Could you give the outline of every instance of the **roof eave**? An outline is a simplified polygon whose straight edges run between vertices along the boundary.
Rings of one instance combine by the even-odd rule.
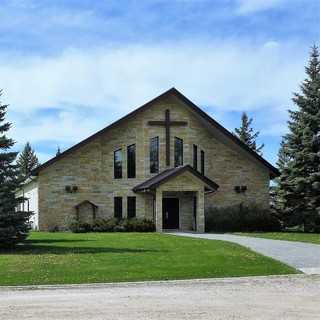
[[[191,167],[190,165],[186,165],[180,168],[179,168],[174,171],[169,175],[164,177],[164,178],[159,180],[152,183],[146,187],[142,185],[147,183],[145,182],[133,188],[134,193],[135,192],[148,192],[145,190],[151,190],[153,191],[162,184],[170,180],[187,171],[194,175],[195,176],[199,179],[202,180],[205,185],[212,191],[216,191],[219,187],[220,186],[207,177],[202,175]],[[150,181],[148,180],[153,179],[156,177],[153,177],[146,181]],[[159,174],[159,175],[163,174],[163,172]]]
[[[270,170],[270,178],[272,179],[280,175],[279,171],[265,159],[251,149],[244,143],[202,110],[190,100],[176,89],[173,87],[155,98],[151,100],[135,110],[106,127],[82,141],[63,152],[57,156],[49,160],[32,171],[32,175],[37,176],[39,172],[62,158],[81,147],[83,145],[91,141],[95,138],[103,134],[108,130],[116,126],[122,122],[129,119],[149,106],[168,95],[172,94],[176,96],[193,109],[201,116],[227,136],[241,147],[244,149],[264,165]]]

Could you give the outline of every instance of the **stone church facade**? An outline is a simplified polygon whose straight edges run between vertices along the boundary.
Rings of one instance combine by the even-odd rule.
[[[174,88],[166,92],[114,123],[40,166],[33,173],[38,179],[39,230],[46,230],[57,227],[63,230],[71,219],[89,222],[96,218],[133,217],[150,219],[155,222],[157,230],[169,229],[192,230],[203,232],[205,228],[204,212],[207,206],[228,206],[243,203],[254,203],[264,207],[269,207],[269,181],[277,175],[277,170],[269,163],[247,147]]]

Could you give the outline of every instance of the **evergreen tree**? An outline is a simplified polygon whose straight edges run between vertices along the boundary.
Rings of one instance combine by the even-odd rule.
[[[284,214],[284,201],[283,196],[284,196],[282,188],[281,181],[279,177],[278,177],[273,181],[275,181],[275,185],[270,188],[271,192],[270,191],[270,196],[272,200],[272,207],[276,212],[280,220],[286,220]],[[286,140],[284,136],[280,144],[280,148],[278,152],[278,157],[277,166],[280,172],[284,171],[289,161],[289,156],[287,152],[286,145]]]
[[[61,152],[59,145],[57,148],[56,155],[57,156],[58,156],[62,153]]]
[[[39,164],[38,158],[37,157],[29,142],[27,142],[23,150],[20,154],[17,161],[20,170],[20,174],[23,180],[30,176],[32,170],[36,168]]]
[[[259,135],[259,132],[254,132],[253,128],[251,127],[253,120],[252,118],[249,119],[247,114],[245,113],[247,112],[243,112],[241,119],[241,124],[240,128],[235,128],[235,135],[237,135],[239,139],[243,142],[254,151],[261,155],[262,155],[262,150],[264,146],[264,144],[263,144],[258,147],[256,143],[256,140]]]
[[[320,69],[319,50],[315,45],[311,51],[309,63],[306,69],[307,78],[303,82],[301,86],[301,93],[294,93],[293,101],[297,108],[297,111],[289,111],[290,116],[289,125],[289,133],[285,136],[282,148],[281,154],[282,160],[279,159],[279,167],[281,174],[277,191],[277,196],[283,207],[283,215],[288,224],[293,225],[303,225],[306,231],[320,231]]]
[[[15,142],[6,136],[6,132],[10,129],[11,124],[5,121],[6,110],[8,106],[0,104],[0,246],[8,246],[23,241],[26,237],[30,228],[29,223],[29,213],[20,211],[16,211],[16,208],[23,199],[16,199],[15,192],[19,186],[18,173],[18,167],[14,162],[18,153],[10,151]],[[0,97],[2,93],[0,90]]]
[[[278,155],[277,166],[280,172],[284,169],[289,161],[289,156],[286,150],[286,140],[284,136],[280,144],[280,148],[278,152]]]

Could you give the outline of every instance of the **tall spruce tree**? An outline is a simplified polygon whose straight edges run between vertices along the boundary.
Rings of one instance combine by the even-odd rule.
[[[284,214],[284,202],[283,195],[284,197],[281,181],[281,177],[277,177],[274,181],[275,181],[275,185],[270,187],[271,192],[270,193],[272,200],[273,209],[276,211],[280,220],[286,220]],[[285,169],[287,165],[289,160],[289,156],[287,152],[286,140],[283,136],[278,153],[277,168],[278,166],[279,172],[283,172]]]
[[[27,142],[23,150],[20,154],[18,158],[17,163],[19,167],[20,175],[22,177],[23,181],[31,175],[31,171],[36,168],[39,164],[38,158],[37,157],[29,142]]]
[[[295,111],[289,111],[290,119],[288,123],[289,127],[289,132],[284,138],[278,165],[281,173],[277,190],[278,203],[281,203],[284,219],[288,225],[302,225],[305,231],[320,231],[320,69],[319,50],[315,45],[311,51],[310,59],[306,70],[307,78],[301,83],[301,93],[294,93],[293,101],[297,108]]]
[[[240,128],[235,128],[235,135],[243,142],[254,151],[261,155],[262,155],[262,150],[264,146],[264,144],[259,145],[258,147],[256,141],[259,135],[259,131],[255,132],[254,131],[252,127],[251,127],[253,120],[252,118],[249,119],[247,114],[245,113],[247,112],[243,112],[241,119],[241,124]]]
[[[6,110],[8,106],[0,103],[0,246],[7,246],[15,244],[24,240],[27,236],[30,228],[29,221],[30,213],[16,210],[17,207],[23,199],[16,199],[15,192],[19,186],[18,167],[14,162],[18,153],[10,151],[15,142],[6,136],[6,132],[10,130],[11,124],[5,121]],[[0,90],[0,96],[3,94]]]

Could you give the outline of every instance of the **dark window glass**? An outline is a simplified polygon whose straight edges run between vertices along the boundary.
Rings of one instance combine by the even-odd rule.
[[[114,197],[114,217],[116,218],[120,218],[121,220],[122,216],[122,197]]]
[[[203,150],[201,150],[201,174],[204,175],[205,175],[205,154]]]
[[[128,218],[132,218],[136,217],[136,197],[127,197],[127,216]]]
[[[197,147],[196,145],[193,145],[193,167],[196,171],[198,166],[197,158],[198,154]]]
[[[127,147],[127,177],[130,178],[135,178],[136,176],[136,145],[134,144]]]
[[[159,137],[155,137],[150,139],[150,173],[158,173],[159,171]]]
[[[121,149],[114,151],[114,177],[115,179],[119,179],[122,178],[122,151]]]
[[[174,159],[175,167],[182,166],[183,164],[183,140],[179,138],[175,137],[175,142]]]

